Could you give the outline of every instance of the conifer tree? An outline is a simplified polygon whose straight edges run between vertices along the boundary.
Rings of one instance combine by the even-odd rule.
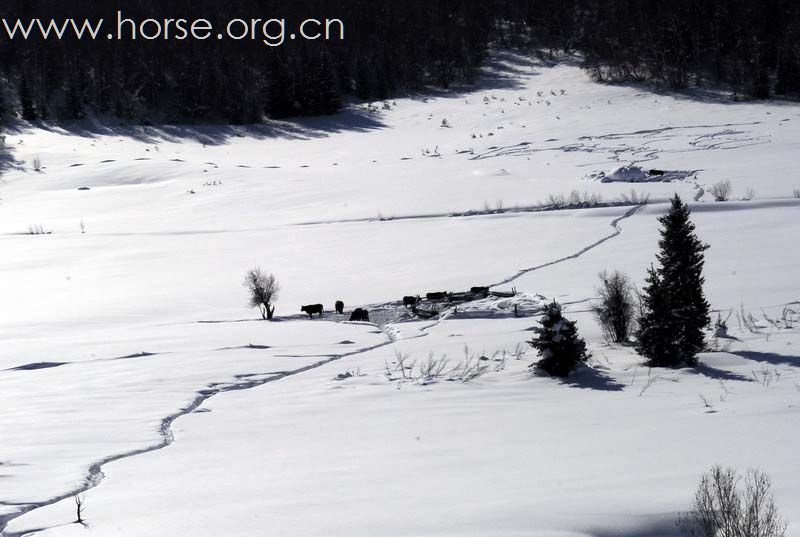
[[[81,91],[81,86],[80,82],[74,74],[69,80],[65,92],[65,99],[63,111],[63,117],[67,120],[78,120],[85,117],[83,106]]]
[[[541,326],[534,329],[536,336],[529,344],[539,351],[541,358],[535,365],[539,368],[554,376],[565,377],[580,363],[585,362],[588,358],[585,342],[578,335],[575,321],[568,320],[563,317],[561,305],[554,301],[546,307],[544,314],[540,322]]]
[[[23,75],[20,81],[19,90],[19,96],[22,118],[27,121],[35,121],[38,117],[34,105],[30,87],[26,76]]]
[[[295,86],[293,77],[288,66],[284,65],[280,60],[276,60],[273,64],[271,69],[269,78],[266,83],[265,96],[266,94],[266,103],[265,108],[268,115],[272,118],[277,119],[281,119],[289,117],[297,113],[295,106]]]
[[[0,124],[4,122],[9,112],[7,102],[4,82],[0,78]]]
[[[696,356],[705,346],[703,329],[710,323],[709,306],[703,291],[704,279],[702,275],[705,250],[709,247],[697,238],[688,208],[677,195],[673,198],[670,212],[658,219],[662,226],[659,243],[660,251],[657,255],[659,266],[650,268],[642,297],[642,308],[637,335],[637,351],[648,359],[653,366],[674,367],[684,363],[691,365],[696,364]]]
[[[327,54],[323,54],[313,69],[313,75],[314,81],[310,86],[314,94],[313,104],[309,107],[313,114],[328,115],[338,112],[342,106],[342,101],[337,74],[331,59]]]

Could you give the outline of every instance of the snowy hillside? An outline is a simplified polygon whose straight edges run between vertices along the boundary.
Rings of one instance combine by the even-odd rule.
[[[248,127],[131,128],[86,124],[71,130],[22,127],[5,135],[9,163],[0,185],[0,536],[129,536],[258,535],[425,536],[676,535],[675,516],[688,508],[701,474],[715,464],[767,470],[790,536],[800,536],[800,195],[800,106],[786,102],[733,102],[723,96],[657,93],[640,86],[598,85],[569,60],[551,67],[511,54],[497,53],[476,88],[352,106],[338,116]],[[696,369],[647,369],[631,347],[606,344],[590,310],[601,269],[623,269],[640,285],[658,247],[658,220],[674,192],[689,202],[699,238],[708,243],[705,291],[713,310],[728,319],[731,337],[717,340]],[[555,297],[589,343],[592,360],[564,382],[530,373],[535,354],[528,344],[542,306]],[[465,291],[475,285],[520,294],[471,302],[426,320],[403,309],[402,298],[433,291]],[[264,322],[248,305],[242,278],[255,265],[274,273],[283,285],[274,322]],[[332,312],[335,300],[371,310],[373,323],[351,323]],[[447,356],[451,378],[418,380],[427,360]],[[88,529],[75,523],[75,493],[84,491]],[[734,193],[727,202],[714,202],[710,188],[729,180]],[[301,305],[324,303],[327,315],[309,321]],[[462,382],[473,367],[485,368],[479,378]],[[594,207],[569,207],[573,190],[579,203]],[[632,191],[650,204],[631,204]]]

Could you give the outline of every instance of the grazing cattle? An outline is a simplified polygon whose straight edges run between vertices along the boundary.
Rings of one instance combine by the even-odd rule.
[[[649,175],[652,176],[662,176],[666,173],[662,170],[658,169],[653,169],[649,170]]]
[[[369,314],[367,310],[360,308],[356,308],[352,313],[349,320],[352,321],[356,321],[369,322]]]
[[[442,300],[446,298],[448,294],[447,292],[434,292],[430,293],[426,293],[426,297],[428,300],[437,301]]]
[[[476,287],[471,287],[470,291],[472,294],[481,295],[487,296],[489,292],[489,287],[474,286]]]
[[[416,305],[418,301],[418,297],[412,296],[404,296],[403,299],[403,304],[405,308],[408,308],[408,306],[414,306]]]
[[[335,302],[335,312],[338,314],[343,314],[344,310],[344,303],[340,300]]]
[[[313,318],[313,314],[319,314],[320,317],[322,317],[323,311],[323,304],[314,304],[312,305],[306,305],[301,307],[301,312],[306,312],[309,316],[309,318]]]

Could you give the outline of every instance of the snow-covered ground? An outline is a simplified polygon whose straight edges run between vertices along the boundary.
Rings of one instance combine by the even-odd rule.
[[[15,161],[0,179],[0,524],[11,535],[326,535],[367,536],[674,535],[675,514],[688,507],[700,474],[716,463],[768,471],[791,536],[800,536],[800,468],[796,454],[800,417],[800,201],[792,196],[800,181],[794,157],[800,148],[800,107],[785,102],[747,103],[649,92],[641,87],[597,85],[569,61],[552,67],[498,52],[479,87],[461,92],[354,105],[336,117],[250,127],[134,128],[87,125],[72,130],[25,128],[6,133],[6,152]],[[659,214],[674,191],[690,201],[699,236],[708,243],[705,290],[713,308],[729,319],[732,338],[716,341],[698,370],[648,370],[630,348],[605,344],[589,310],[599,270],[620,268],[640,282],[656,251]],[[592,363],[564,382],[529,374],[527,367],[535,358],[526,343],[542,302],[560,300],[593,351]],[[480,284],[522,293],[516,297],[482,299],[430,320],[412,320],[396,302],[405,295],[464,290]],[[245,305],[244,272],[257,265],[276,274],[283,285],[275,323],[262,322]],[[447,370],[478,365],[487,371],[475,381],[404,379],[400,355],[416,378],[429,357],[448,360]],[[323,302],[330,311],[337,300],[373,309],[376,324],[349,323],[333,314],[312,322],[299,313],[301,304]],[[575,190],[585,199],[600,195],[608,207],[541,212],[538,204]],[[734,200],[717,204],[706,191],[722,179],[732,181]],[[75,523],[74,492],[85,489],[87,529]],[[653,202],[644,208],[617,203],[633,189]],[[743,312],[754,315],[756,326],[738,322]]]

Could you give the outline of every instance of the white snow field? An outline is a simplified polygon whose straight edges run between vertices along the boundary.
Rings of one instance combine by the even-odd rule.
[[[721,95],[657,93],[639,85],[597,85],[571,61],[549,66],[511,54],[495,53],[480,84],[460,91],[353,105],[337,116],[248,127],[119,127],[89,123],[70,130],[22,126],[5,134],[6,167],[0,186],[0,536],[200,536],[676,536],[675,518],[689,508],[700,475],[715,464],[766,470],[790,537],[800,537],[800,204],[793,191],[800,188],[800,105],[781,101],[736,103]],[[657,249],[658,218],[673,192],[689,200],[699,236],[711,246],[706,255],[706,292],[713,309],[728,320],[731,337],[713,340],[698,369],[647,369],[631,347],[606,344],[590,310],[600,270],[622,268],[639,284]],[[563,382],[529,372],[536,357],[527,344],[543,303],[560,300],[594,353],[589,363]],[[401,297],[433,291],[462,291],[480,284],[520,294],[474,301],[425,321],[403,311]],[[283,286],[274,323],[246,308],[245,272],[256,266],[275,273]],[[351,323],[332,313],[309,321],[299,307],[321,301],[329,312],[337,299],[371,311],[373,323]],[[541,212],[551,196],[569,198],[573,189],[608,206]],[[423,382],[417,377],[430,358],[449,360],[444,377]],[[731,201],[715,203],[708,188],[727,179],[734,187]],[[77,492],[83,492],[87,527],[74,523]],[[632,190],[652,203],[642,207],[621,202]],[[483,375],[463,381],[478,366]]]

